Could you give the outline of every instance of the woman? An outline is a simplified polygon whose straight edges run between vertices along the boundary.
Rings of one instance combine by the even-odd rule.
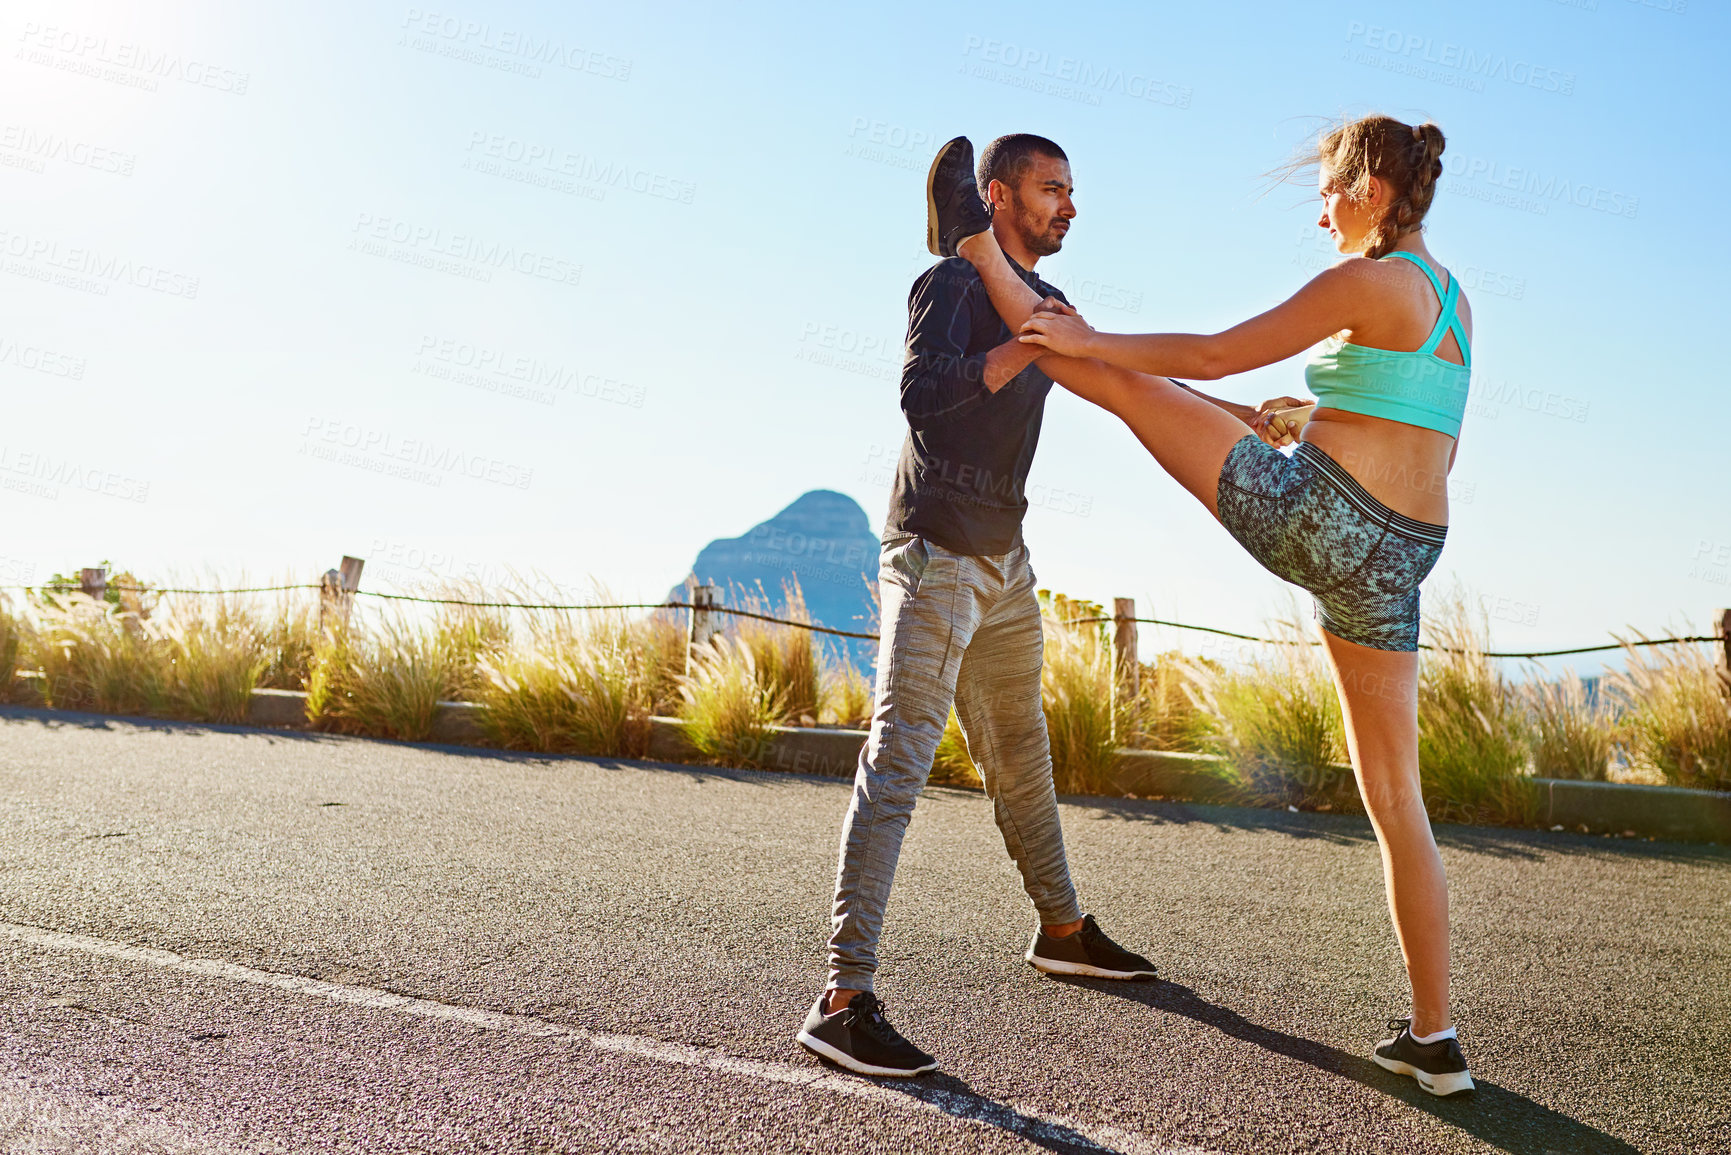
[[[932,237],[977,268],[999,313],[1022,341],[1045,348],[1039,367],[1061,385],[1118,415],[1159,462],[1268,570],[1311,591],[1341,705],[1352,765],[1381,850],[1389,903],[1411,985],[1412,1015],[1389,1023],[1396,1035],[1374,1048],[1375,1061],[1444,1096],[1474,1087],[1450,1019],[1447,885],[1420,791],[1416,709],[1419,584],[1438,560],[1448,521],[1446,478],[1454,457],[1470,371],[1471,314],[1457,283],[1428,253],[1421,228],[1442,169],[1443,132],[1375,115],[1339,126],[1318,140],[1322,226],[1344,257],[1282,304],[1220,334],[1108,334],[1095,331],[1070,308],[1041,300],[1014,274],[988,228],[989,212],[966,187],[972,146],[953,140],[934,164],[928,190]],[[1284,360],[1320,342],[1305,371],[1316,405],[1287,409],[1268,402],[1252,427],[1166,378],[1213,380]],[[1299,439],[1290,458],[1272,446]]]

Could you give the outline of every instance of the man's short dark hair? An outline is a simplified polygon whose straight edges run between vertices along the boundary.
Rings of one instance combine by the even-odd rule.
[[[1038,156],[1067,161],[1067,155],[1055,142],[1035,134],[1017,133],[999,137],[986,146],[978,159],[976,179],[982,199],[988,199],[989,184],[995,178],[1013,189],[1019,189],[1020,183],[1034,157]]]

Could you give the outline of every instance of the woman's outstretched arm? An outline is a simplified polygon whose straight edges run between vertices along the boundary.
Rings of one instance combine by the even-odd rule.
[[[960,254],[974,264],[986,288],[993,307],[1014,333],[1037,312],[1063,312],[1075,317],[1075,310],[1056,301],[1046,301],[1018,276],[990,231],[962,242]],[[1248,423],[1257,415],[1257,409],[1207,395],[1178,382],[1171,382]],[[1095,400],[1089,393],[1097,391],[1098,373],[1086,371],[1087,383],[1078,382],[1081,387],[1062,381],[1045,364],[1056,359],[1049,353],[1041,358],[1041,369],[1062,385],[1086,399]],[[1071,364],[1069,371],[1074,375],[1078,368]],[[1098,358],[1094,365],[1103,364]]]
[[[1354,328],[1367,295],[1367,276],[1375,276],[1374,260],[1351,258],[1319,274],[1285,302],[1224,332],[1213,334],[1113,334],[1097,332],[1078,317],[1044,315],[1024,317],[1019,338],[1065,355],[1097,358],[1125,368],[1158,375],[1214,380],[1281,361],[1344,329]]]
[[[1243,421],[1167,378],[1092,358],[1064,356],[1061,349],[1040,356],[1037,366],[1062,387],[1119,416],[1165,470],[1213,513],[1217,512],[1217,481],[1228,452],[1253,430]],[[1032,325],[1052,319],[1072,322],[1092,332],[1077,316],[1036,310],[1042,299],[1020,279],[989,232],[964,242],[959,251],[978,269],[992,303],[1006,323]]]

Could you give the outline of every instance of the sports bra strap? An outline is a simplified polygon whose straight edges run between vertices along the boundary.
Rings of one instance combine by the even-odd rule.
[[[1383,260],[1391,257],[1404,259],[1418,267],[1426,276],[1432,285],[1439,300],[1443,298],[1445,294],[1440,280],[1427,264],[1411,252],[1397,250],[1384,255]]]
[[[1472,364],[1471,351],[1464,326],[1455,307],[1451,305],[1451,320],[1448,328],[1454,335],[1462,357],[1462,365],[1470,369]],[[1451,296],[1458,298],[1455,284],[1451,283]]]
[[[1459,279],[1451,276],[1446,294],[1438,277],[1424,261],[1410,252],[1396,250],[1379,259],[1394,257],[1406,260],[1418,267],[1429,280],[1441,303],[1441,308],[1437,322],[1428,340],[1416,353],[1433,356],[1444,335],[1453,331],[1461,353],[1463,366],[1471,367],[1471,355],[1464,327],[1457,312],[1459,293]]]
[[[1447,293],[1442,297],[1441,309],[1437,322],[1426,343],[1418,352],[1427,355],[1434,354],[1444,335],[1454,328],[1456,322],[1455,311],[1459,293],[1458,281],[1451,277]]]

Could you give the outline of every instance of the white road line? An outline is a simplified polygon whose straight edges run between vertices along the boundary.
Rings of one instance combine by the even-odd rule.
[[[719,1050],[640,1037],[594,1032],[525,1015],[507,1014],[251,968],[215,959],[191,958],[170,951],[140,947],[86,936],[0,922],[0,933],[19,942],[49,950],[72,951],[204,977],[227,980],[372,1009],[460,1023],[486,1030],[581,1043],[599,1051],[624,1054],[642,1059],[842,1095],[900,1109],[934,1111],[958,1119],[1000,1128],[1038,1143],[1100,1148],[1128,1155],[1211,1155],[1202,1148],[1168,1146],[1146,1136],[1099,1124],[1086,1123],[975,1095],[911,1082],[897,1087],[829,1072],[820,1068],[731,1056]]]

